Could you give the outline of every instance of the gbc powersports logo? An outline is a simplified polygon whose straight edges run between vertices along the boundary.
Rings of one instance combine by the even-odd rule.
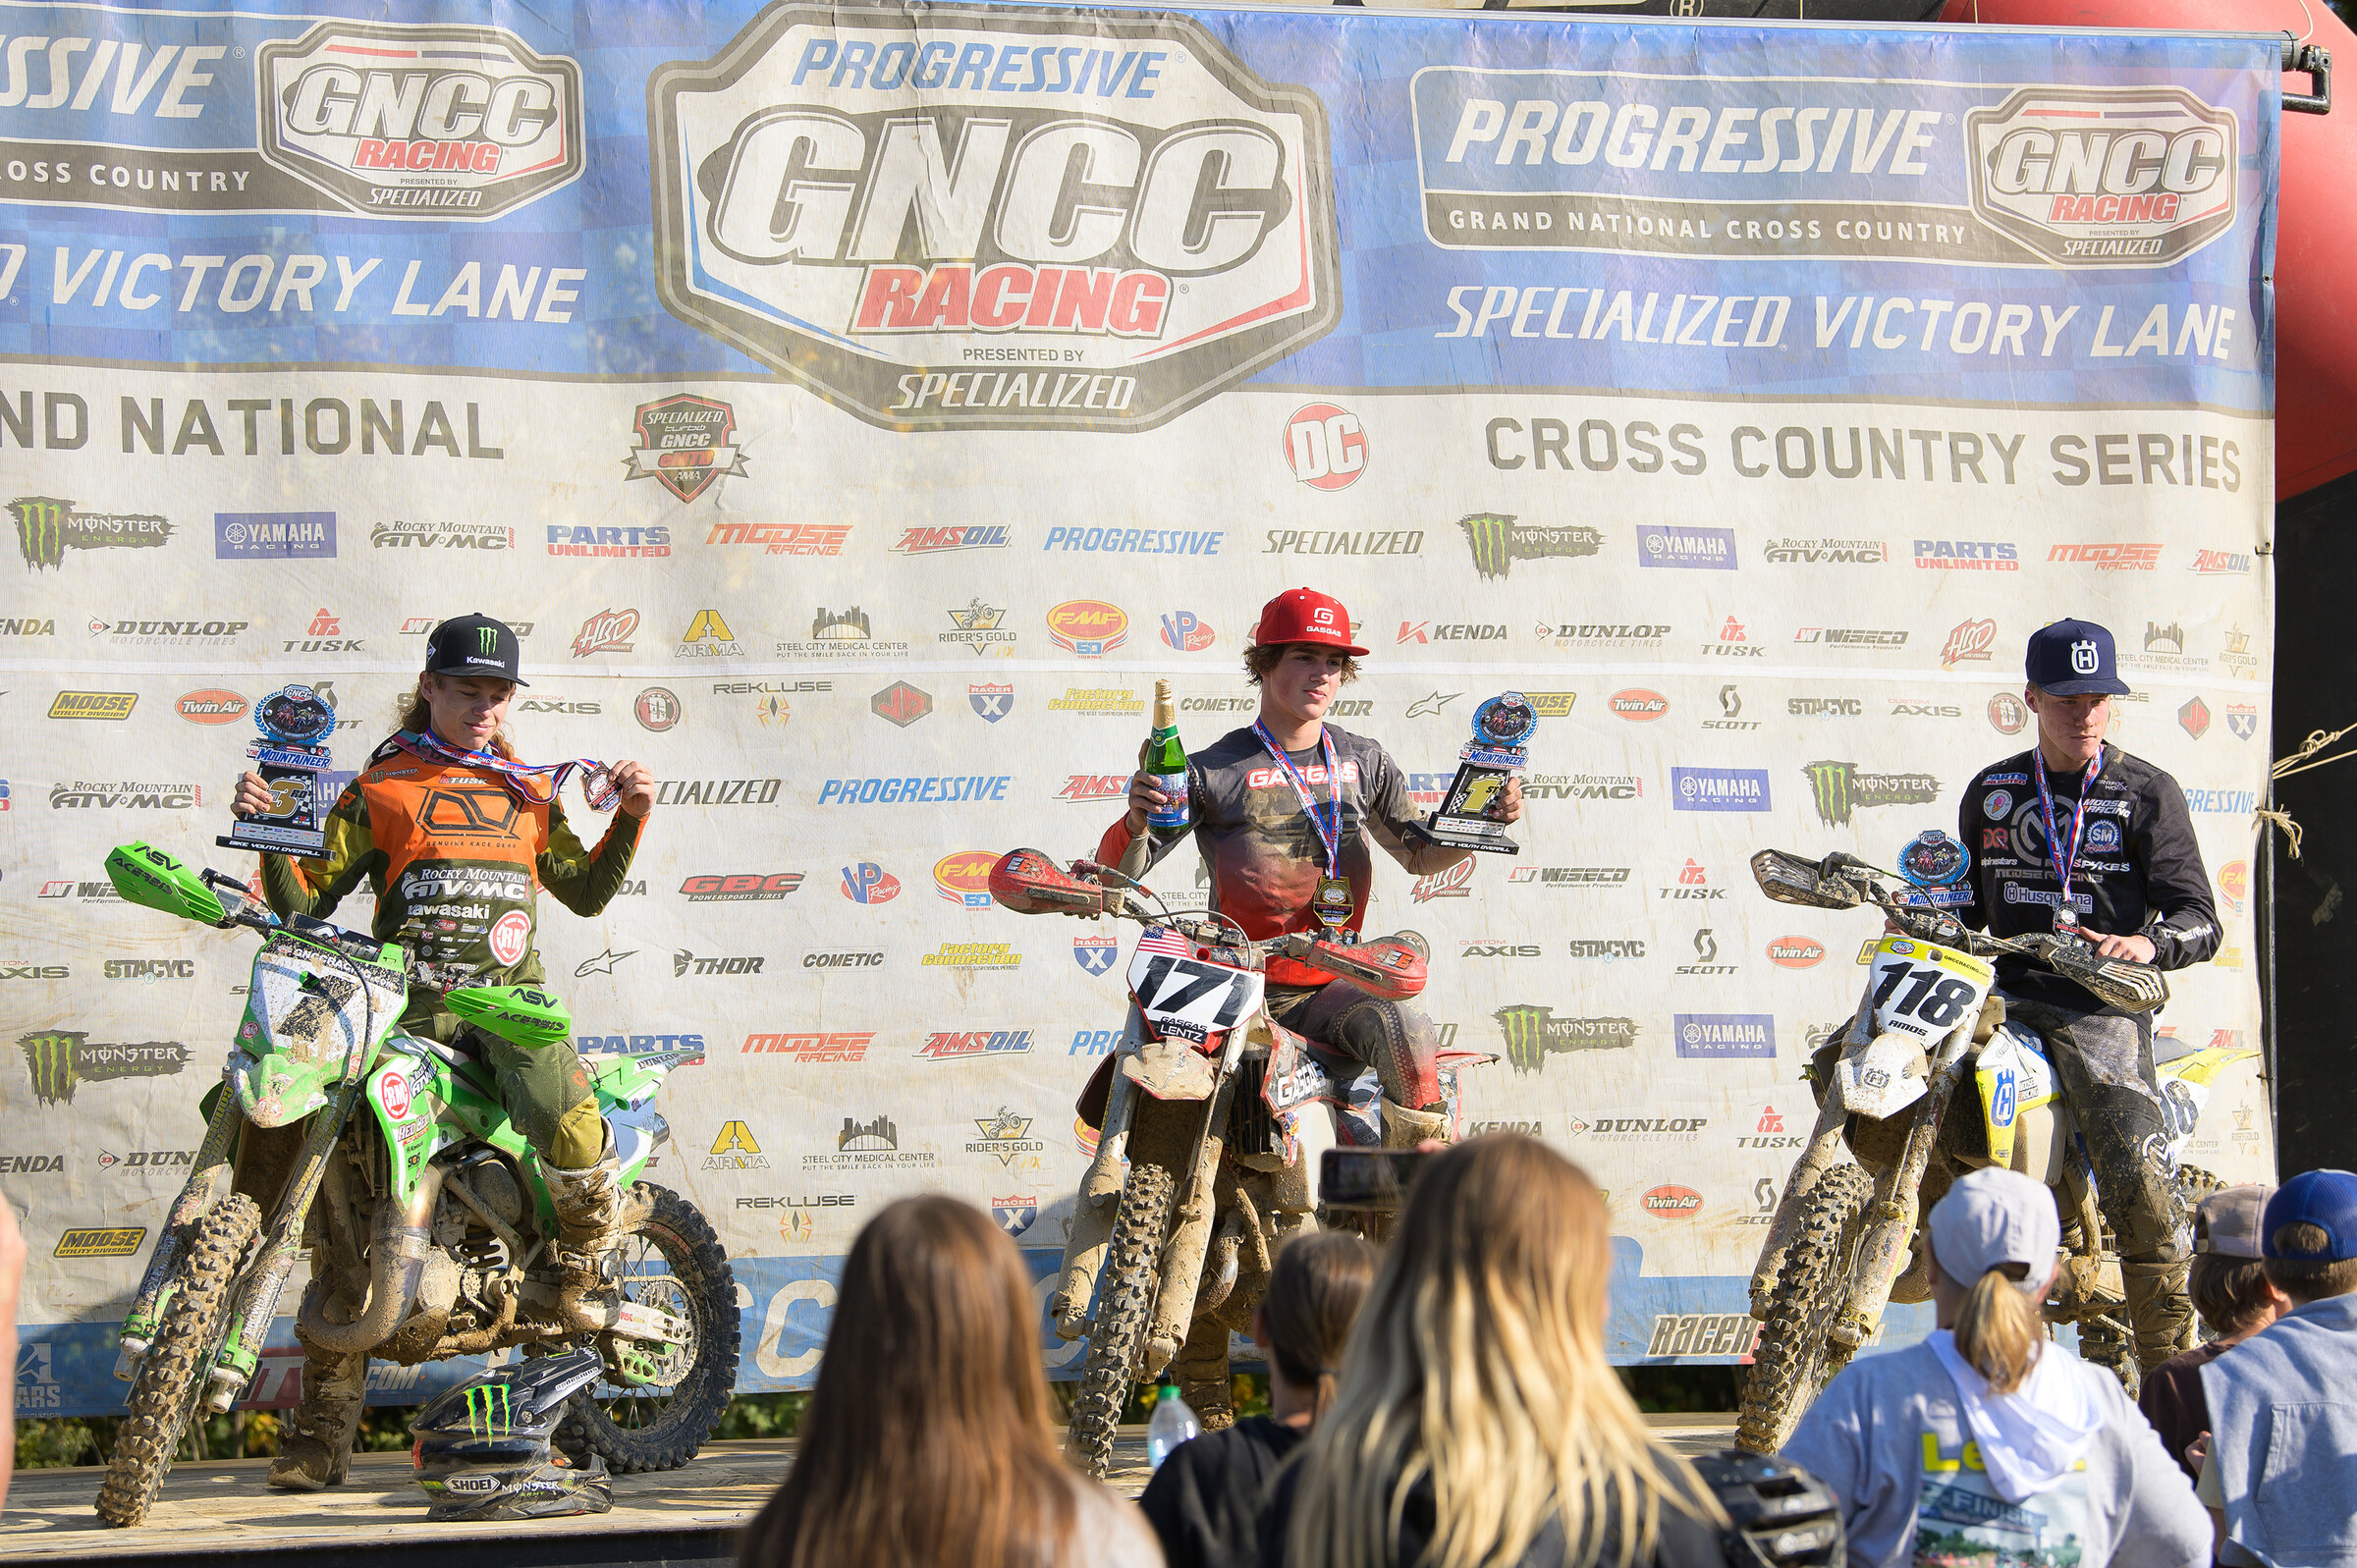
[[[864,419],[889,428],[1149,429],[1333,328],[1341,310],[1327,127],[1312,93],[1262,82],[1191,21],[1003,6],[864,11],[786,5],[769,9],[713,61],[660,66],[647,85],[660,292],[674,315],[784,372]]]
[[[2020,89],[1996,107],[1971,110],[1964,116],[1975,210],[1994,227],[2052,263],[2067,267],[2170,265],[2231,229],[2236,209],[2236,118],[2177,87],[2075,88],[2040,87]]]

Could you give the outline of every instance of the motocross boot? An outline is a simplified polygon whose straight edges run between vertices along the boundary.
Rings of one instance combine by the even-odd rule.
[[[2128,1315],[2133,1326],[2137,1361],[2147,1375],[2182,1350],[2191,1348],[2196,1338],[2195,1321],[2187,1291],[2189,1260],[2123,1259],[2120,1268]]]
[[[1209,1315],[1197,1319],[1171,1368],[1185,1402],[1196,1414],[1204,1433],[1227,1430],[1234,1424],[1228,1326]]]
[[[1384,1148],[1412,1150],[1428,1140],[1449,1144],[1454,1141],[1452,1119],[1444,1106],[1422,1110],[1410,1110],[1396,1105],[1387,1098],[1382,1103],[1384,1129]]]
[[[341,1484],[347,1479],[353,1443],[365,1399],[367,1356],[364,1352],[337,1353],[306,1345],[301,1379],[303,1394],[301,1404],[282,1422],[280,1453],[267,1474],[267,1485],[278,1489],[312,1491]]]
[[[600,1159],[586,1168],[569,1169],[543,1161],[541,1170],[554,1208],[558,1230],[554,1255],[563,1271],[558,1287],[558,1310],[565,1319],[589,1326],[608,1323],[619,1300],[618,1288],[602,1273],[602,1257],[631,1231],[629,1198],[620,1181],[620,1160],[610,1127],[606,1129]]]

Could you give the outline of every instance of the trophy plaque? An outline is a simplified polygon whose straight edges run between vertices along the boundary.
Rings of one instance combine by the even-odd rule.
[[[1519,692],[1505,692],[1479,705],[1472,720],[1472,740],[1460,751],[1460,765],[1443,800],[1425,823],[1411,826],[1410,833],[1426,842],[1474,851],[1518,854],[1520,849],[1495,816],[1507,780],[1527,765],[1527,743],[1536,728],[1536,715]]]
[[[216,838],[217,846],[317,858],[325,850],[319,778],[332,766],[330,749],[319,742],[331,733],[336,723],[335,711],[308,685],[291,684],[262,698],[253,712],[262,738],[246,750],[272,795],[272,805],[260,814],[239,818],[229,834]]]

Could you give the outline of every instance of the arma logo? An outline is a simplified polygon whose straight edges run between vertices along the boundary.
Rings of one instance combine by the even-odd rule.
[[[1992,226],[2052,264],[2067,267],[2168,267],[2232,229],[2236,208],[2237,127],[2234,116],[2175,87],[2066,88],[2023,87],[1998,106],[1968,111],[1963,128],[1975,209]]]
[[[789,4],[768,9],[713,60],[660,65],[647,84],[660,294],[674,315],[791,375],[863,419],[889,428],[1149,429],[1332,329],[1341,308],[1325,112],[1310,92],[1261,82],[1195,23],[1023,7],[952,5],[866,14]]]
[[[583,111],[577,65],[566,58],[542,59],[505,29],[467,27],[405,27],[336,22],[315,27],[297,41],[264,43],[256,54],[257,96],[273,109],[262,122],[261,150],[265,160],[354,211],[380,218],[488,221],[577,180],[583,168]]]

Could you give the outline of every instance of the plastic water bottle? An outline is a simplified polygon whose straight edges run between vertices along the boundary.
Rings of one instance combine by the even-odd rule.
[[[1150,1470],[1158,1470],[1170,1453],[1180,1444],[1200,1435],[1202,1428],[1196,1414],[1184,1402],[1176,1384],[1162,1384],[1148,1427],[1147,1447]]]

